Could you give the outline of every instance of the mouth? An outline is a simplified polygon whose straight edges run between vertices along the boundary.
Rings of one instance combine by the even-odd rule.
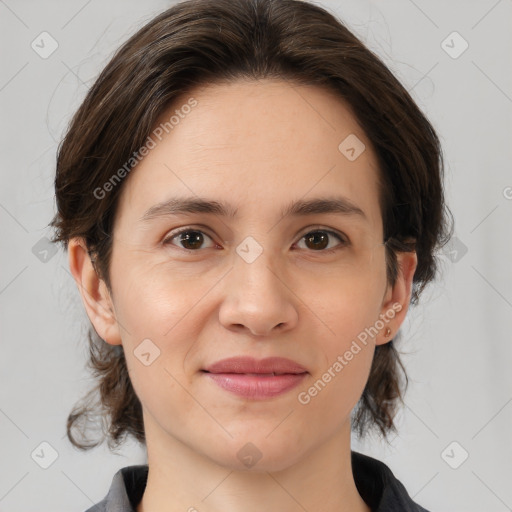
[[[271,377],[285,375],[299,375],[303,373],[308,373],[306,372],[299,372],[295,373],[281,372],[261,373],[231,372],[218,372],[220,371],[213,372],[205,370],[199,370],[202,372],[216,375],[220,374],[241,375],[251,376],[266,377]]]
[[[264,375],[298,374],[307,372],[307,369],[298,363],[290,359],[279,357],[269,357],[264,359],[258,360],[252,357],[244,356],[238,356],[218,361],[206,367],[203,371],[215,374],[222,373]]]
[[[254,400],[262,400],[272,398],[287,393],[300,384],[308,374],[307,372],[292,374],[254,374],[232,373],[211,373],[204,370],[204,375],[225,391],[243,398]]]
[[[200,371],[223,390],[247,399],[259,400],[271,398],[284,394],[298,385],[309,373],[303,366],[289,359],[273,357],[259,360],[249,357],[234,357],[217,362]]]

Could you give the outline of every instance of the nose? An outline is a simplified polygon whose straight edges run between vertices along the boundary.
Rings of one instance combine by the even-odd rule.
[[[293,285],[290,281],[285,270],[274,261],[264,250],[254,261],[249,262],[237,255],[234,261],[234,265],[227,278],[224,290],[224,297],[220,308],[219,317],[220,322],[225,328],[239,332],[245,331],[256,336],[265,336],[291,329],[298,323],[298,311],[297,307],[299,300],[293,292]]]

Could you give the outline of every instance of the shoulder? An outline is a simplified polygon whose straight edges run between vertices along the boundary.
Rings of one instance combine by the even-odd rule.
[[[352,469],[357,489],[365,501],[371,508],[373,512],[429,512],[413,501],[400,481],[394,475],[388,466],[381,461],[360,453],[352,451]]]
[[[119,469],[115,474],[113,478],[108,492],[104,499],[85,511],[86,512],[135,512],[136,507],[142,498],[143,493],[146,485],[148,472],[148,465],[132,465]]]

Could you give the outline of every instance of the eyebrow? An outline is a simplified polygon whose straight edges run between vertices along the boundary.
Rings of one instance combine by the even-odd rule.
[[[232,205],[213,200],[209,200],[198,197],[184,197],[182,198],[170,198],[149,208],[140,219],[141,222],[147,222],[154,219],[173,215],[202,213],[216,215],[229,218],[235,218],[239,210]],[[354,216],[359,217],[364,220],[368,220],[363,210],[347,198],[338,196],[339,197],[313,198],[315,199],[293,201],[287,206],[281,210],[281,217],[298,216],[304,216],[318,214],[337,214],[345,216]]]

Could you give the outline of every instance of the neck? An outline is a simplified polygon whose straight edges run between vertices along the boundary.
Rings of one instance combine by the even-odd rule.
[[[136,508],[136,512],[173,512],[177,511],[204,512],[222,511],[227,512],[254,512],[264,510],[271,512],[301,512],[305,510],[321,510],[325,512],[371,512],[357,491],[352,473],[350,445],[350,425],[326,440],[301,459],[294,461],[284,469],[277,471],[256,470],[252,469],[243,471],[220,465],[206,456],[198,453],[165,432],[146,423],[146,433],[149,473],[143,498]]]

